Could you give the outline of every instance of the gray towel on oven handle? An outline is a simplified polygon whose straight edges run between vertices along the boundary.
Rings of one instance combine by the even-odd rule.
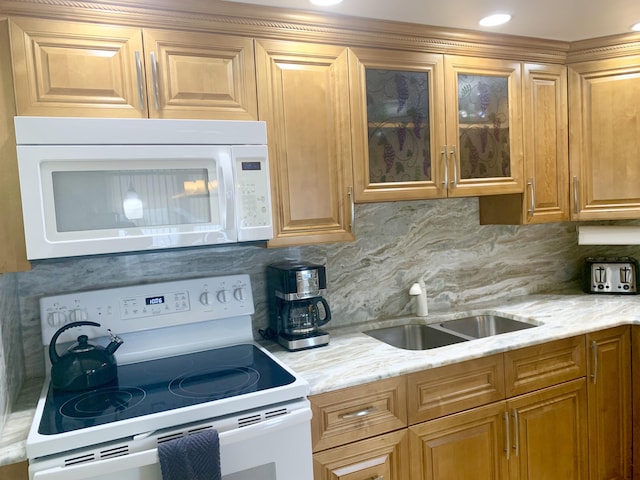
[[[158,445],[158,452],[163,480],[221,480],[219,437],[216,430],[211,429],[172,440]]]

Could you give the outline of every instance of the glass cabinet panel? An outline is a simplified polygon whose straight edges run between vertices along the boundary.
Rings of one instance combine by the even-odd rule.
[[[446,196],[444,181],[445,159],[443,148],[445,144],[444,57],[439,54],[360,48],[350,49],[350,110],[352,125],[351,133],[354,177],[354,198],[356,202],[371,202],[437,198]]]
[[[524,189],[523,174],[523,149],[521,77],[522,67],[520,62],[508,60],[445,55],[445,72],[447,147],[447,197],[496,195],[501,194],[522,193]]]
[[[375,69],[366,69],[366,91],[369,161],[369,181],[373,183],[394,182],[411,182],[432,180],[431,142],[429,124],[429,75],[425,72]]]
[[[458,109],[459,139],[460,179],[506,177],[511,176],[509,118],[509,94],[508,77],[458,74]]]

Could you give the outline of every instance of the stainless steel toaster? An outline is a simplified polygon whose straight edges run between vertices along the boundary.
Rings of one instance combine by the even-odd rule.
[[[639,271],[638,266],[638,261],[631,257],[586,257],[584,267],[584,290],[588,293],[623,294],[637,294],[638,276]]]

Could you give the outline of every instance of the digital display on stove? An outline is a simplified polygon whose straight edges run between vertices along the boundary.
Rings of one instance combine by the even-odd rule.
[[[80,391],[60,391],[49,388],[38,430],[40,434],[51,435],[166,411],[283,386],[294,382],[296,378],[253,344],[241,344],[206,351],[118,366],[116,380],[99,388]],[[162,297],[148,297],[150,301]]]
[[[149,297],[145,298],[145,304],[151,306],[156,305],[160,305],[165,303],[165,297],[163,296],[155,296],[153,297]]]

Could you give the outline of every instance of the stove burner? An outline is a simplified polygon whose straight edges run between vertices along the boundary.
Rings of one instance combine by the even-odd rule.
[[[261,374],[255,369],[248,367],[222,367],[215,369],[210,369],[202,370],[178,376],[170,382],[169,387],[170,392],[178,396],[188,398],[209,398],[211,399],[222,398],[235,394],[243,393],[249,390],[258,383]]]
[[[120,387],[114,386],[86,392],[72,398],[64,403],[60,408],[60,413],[64,416],[70,418],[83,418],[87,419],[113,415],[134,407],[142,402],[146,395],[145,391],[136,387]]]

